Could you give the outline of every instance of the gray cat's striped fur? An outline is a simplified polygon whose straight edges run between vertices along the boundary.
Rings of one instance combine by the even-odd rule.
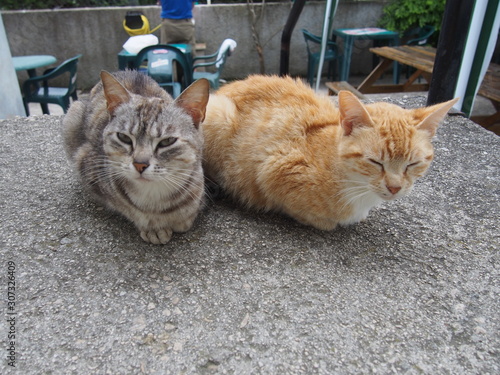
[[[102,71],[101,80],[92,90],[88,101],[76,101],[71,107],[63,120],[63,133],[65,148],[68,156],[78,174],[85,189],[104,205],[124,215],[136,225],[143,240],[156,244],[169,242],[172,232],[183,232],[190,229],[203,203],[204,191],[204,178],[201,164],[203,139],[199,126],[204,119],[209,90],[208,80],[200,80],[193,83],[175,101],[153,80],[145,75],[134,71],[123,71],[112,74]]]

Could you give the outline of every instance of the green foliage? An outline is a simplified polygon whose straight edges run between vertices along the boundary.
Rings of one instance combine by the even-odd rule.
[[[434,26],[436,30],[440,29],[442,19],[444,12],[446,0],[394,0],[383,8],[384,13],[380,20],[379,25],[384,28],[402,33],[415,27],[421,27],[425,25],[430,25]]]

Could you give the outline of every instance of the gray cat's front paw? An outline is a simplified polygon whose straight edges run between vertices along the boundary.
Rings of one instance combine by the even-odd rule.
[[[186,221],[178,223],[173,223],[172,225],[172,229],[174,232],[181,233],[188,232],[186,231],[190,230],[193,224],[193,220],[189,220],[187,221]]]
[[[165,244],[170,241],[170,240],[172,236],[172,230],[170,229],[160,229],[162,230],[154,231],[156,230],[142,231],[140,232],[141,238],[146,242],[154,244]]]

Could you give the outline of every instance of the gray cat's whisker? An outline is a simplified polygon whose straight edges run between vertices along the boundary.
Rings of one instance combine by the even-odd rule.
[[[184,192],[194,199],[198,197],[197,196],[191,189],[188,188],[193,187],[197,185],[193,181],[185,179],[181,179],[171,178],[174,176],[170,176],[159,180],[169,188],[173,187]]]

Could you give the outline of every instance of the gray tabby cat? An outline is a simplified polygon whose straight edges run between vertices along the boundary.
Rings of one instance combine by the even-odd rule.
[[[204,180],[201,162],[202,157],[203,137],[199,127],[204,118],[209,94],[208,80],[203,79],[196,81],[174,100],[148,76],[134,71],[123,71],[112,74],[102,70],[101,81],[92,90],[88,101],[78,101],[73,103],[63,121],[63,135],[66,152],[78,174],[84,187],[102,204],[122,214],[136,225],[143,240],[154,244],[167,243],[171,238],[173,232],[184,232],[190,229],[203,204],[204,190]]]

